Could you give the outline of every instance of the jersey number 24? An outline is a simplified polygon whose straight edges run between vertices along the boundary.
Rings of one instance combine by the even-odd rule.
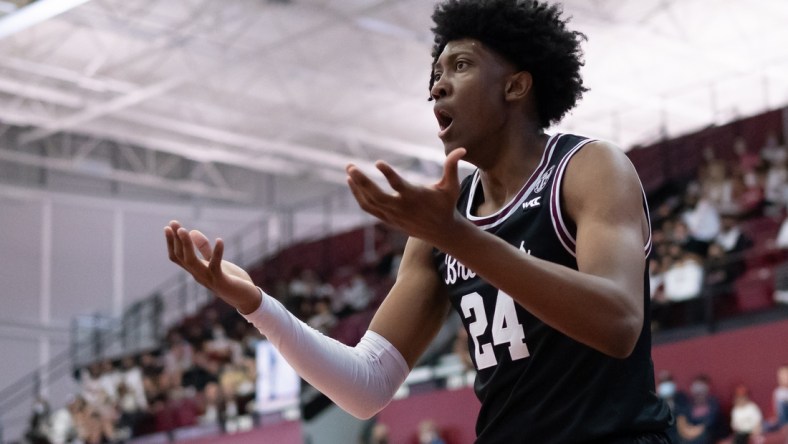
[[[482,296],[476,292],[465,295],[461,300],[461,307],[463,315],[466,319],[470,318],[471,314],[475,315],[475,320],[468,327],[468,331],[474,343],[476,365],[478,370],[494,366],[498,363],[493,350],[493,344],[498,345],[508,343],[510,356],[513,361],[525,358],[530,355],[524,340],[525,336],[523,326],[518,321],[515,304],[512,298],[502,291],[498,291],[491,327],[492,343],[479,343],[480,336],[486,333],[489,323]]]

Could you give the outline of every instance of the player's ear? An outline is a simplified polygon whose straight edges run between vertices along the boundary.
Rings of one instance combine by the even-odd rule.
[[[531,90],[533,82],[532,75],[527,71],[519,71],[510,75],[505,87],[505,96],[506,100],[511,101],[523,100]]]

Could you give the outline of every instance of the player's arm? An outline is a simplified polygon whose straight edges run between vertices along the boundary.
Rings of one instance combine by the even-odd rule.
[[[492,285],[506,293],[544,322],[576,340],[613,357],[628,357],[636,343],[643,324],[643,273],[645,261],[644,247],[647,231],[639,183],[633,166],[619,149],[596,141],[586,146],[570,161],[563,185],[564,207],[577,226],[576,252],[579,271],[527,255],[498,237],[479,229],[460,215],[454,207],[459,190],[457,163],[466,151],[460,147],[447,154],[442,180],[429,187],[416,186],[405,181],[389,166],[382,162],[377,165],[396,193],[386,193],[354,166],[348,168],[349,182],[356,198],[363,209],[392,225],[435,246],[464,264]]]
[[[386,406],[407,376],[410,370],[436,334],[448,310],[448,305],[439,285],[436,271],[431,264],[431,247],[418,239],[411,239],[406,246],[396,282],[374,317],[369,329],[356,347],[350,347],[320,333],[294,317],[277,300],[264,296],[261,308],[245,317],[269,339],[301,377],[325,394],[343,409],[360,418],[369,418]]]
[[[380,334],[393,344],[400,352],[410,368],[413,368],[416,362],[436,335],[449,311],[449,301],[432,260],[432,246],[419,239],[410,237],[405,248],[396,281],[391,290],[372,320],[370,330]]]
[[[580,342],[614,357],[626,357],[631,353],[639,336],[644,319],[643,296],[645,257],[644,247],[648,234],[639,182],[634,167],[618,148],[595,141],[580,150],[568,164],[563,183],[563,205],[577,227],[575,252],[579,271],[523,254],[515,247],[464,222],[458,228],[462,242],[443,241],[439,246],[493,285],[506,293],[547,324]]]
[[[402,260],[396,284],[374,318],[372,327],[355,347],[350,347],[320,333],[296,318],[277,301],[256,288],[245,271],[222,259],[223,243],[218,239],[213,250],[203,234],[195,230],[188,232],[174,220],[165,230],[170,259],[187,271],[198,281],[241,312],[276,347],[298,374],[348,412],[360,418],[369,418],[388,404],[416,361],[439,328],[448,308],[431,261],[431,247],[418,240],[409,241]],[[198,258],[194,251],[195,246],[204,258]]]

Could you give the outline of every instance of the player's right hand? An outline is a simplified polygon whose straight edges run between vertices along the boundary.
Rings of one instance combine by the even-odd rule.
[[[261,294],[246,271],[231,262],[222,260],[224,245],[222,239],[218,238],[213,248],[205,235],[197,230],[187,231],[178,221],[172,220],[164,230],[170,260],[178,265],[191,274],[194,279],[243,314],[248,314],[254,311],[260,306],[262,298]],[[198,257],[195,252],[195,247],[199,250],[202,258]]]

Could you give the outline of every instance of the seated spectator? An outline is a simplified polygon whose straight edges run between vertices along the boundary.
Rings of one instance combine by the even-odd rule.
[[[118,385],[116,407],[118,413],[117,426],[117,433],[119,438],[124,440],[140,434],[140,422],[149,418],[147,411],[148,408],[147,401],[142,398],[142,403],[133,390],[123,382]]]
[[[741,173],[745,176],[745,179],[748,183],[752,183],[754,174],[761,164],[761,158],[759,154],[749,150],[747,142],[745,138],[739,136],[734,139],[733,146],[733,150],[736,157],[734,161],[734,164]]]
[[[760,149],[760,154],[763,161],[770,165],[774,165],[783,162],[788,162],[788,153],[787,146],[779,142],[776,132],[774,130],[770,130],[767,134],[765,145]]]
[[[731,413],[731,429],[733,433],[733,444],[749,444],[751,439],[760,437],[762,429],[761,426],[763,418],[760,408],[749,398],[748,391],[745,386],[741,385],[736,387],[734,394],[733,407]]]
[[[339,297],[335,299],[336,305],[335,310],[338,318],[342,318],[354,313],[364,310],[368,307],[374,295],[363,273],[360,270],[355,272],[347,284],[339,288],[338,293]]]
[[[684,313],[684,321],[690,323],[699,322],[703,316],[703,300],[700,296],[702,291],[704,272],[702,264],[694,254],[680,251],[674,253],[674,261],[664,273],[664,296],[666,300],[674,304],[680,304]]]
[[[68,409],[72,419],[77,437],[81,441],[87,444],[96,444],[108,442],[112,442],[115,438],[115,431],[113,425],[115,419],[106,416],[86,402],[83,397],[77,397],[68,404]]]
[[[712,159],[706,165],[703,176],[701,176],[701,193],[704,199],[711,203],[718,211],[722,209],[729,208],[733,201],[732,188],[732,182],[725,162],[718,159]]]
[[[764,197],[766,207],[770,209],[770,214],[777,214],[785,208],[786,204],[786,195],[788,184],[788,160],[783,158],[777,162],[770,165],[766,173],[764,188]]]
[[[329,335],[334,326],[337,324],[337,318],[331,310],[330,300],[327,298],[321,298],[315,302],[314,309],[314,313],[307,321],[308,325],[326,335]]]
[[[717,439],[720,414],[720,408],[718,400],[710,393],[709,378],[704,375],[698,375],[693,380],[690,387],[690,393],[687,404],[680,407],[676,413],[676,418],[680,444],[712,444]]]
[[[325,283],[313,269],[307,268],[303,269],[297,268],[295,273],[297,273],[288,285],[288,297],[285,303],[286,306],[295,310],[294,312],[300,319],[305,320],[309,318],[312,314],[312,306],[315,300],[321,297],[334,298],[334,289],[329,283]]]
[[[739,257],[726,253],[723,247],[719,243],[714,243],[709,246],[708,255],[705,265],[704,288],[705,293],[711,300],[715,307],[734,303],[732,299],[735,292],[735,282],[737,278],[743,274],[745,267],[744,261]]]
[[[718,209],[714,206],[710,200],[705,198],[696,191],[687,190],[685,201],[685,208],[681,215],[681,220],[685,225],[689,236],[695,240],[704,243],[710,242],[718,234],[720,227],[720,219]]]
[[[742,172],[738,172],[734,174],[732,184],[732,193],[733,201],[731,207],[721,209],[721,212],[735,214],[742,218],[752,217],[762,215],[765,198],[761,175],[760,177],[757,173],[752,181],[748,180],[746,175]]]
[[[715,242],[722,246],[726,253],[740,253],[752,247],[754,243],[747,235],[743,233],[739,225],[738,218],[732,214],[723,214],[721,218],[721,224],[720,231],[714,239]]]
[[[674,417],[687,404],[686,396],[680,391],[679,391],[671,373],[668,371],[661,371],[659,375],[657,386],[657,395],[667,403]],[[670,438],[670,442],[679,443],[679,438],[676,421],[675,420],[667,432]]]
[[[32,413],[29,420],[28,427],[24,434],[25,440],[31,444],[49,444],[50,418],[50,410],[48,401],[38,396],[33,405]]]
[[[775,272],[775,287],[774,298],[776,302],[788,304],[788,262],[783,262],[776,267]],[[774,248],[783,252],[788,251],[788,218],[785,218],[781,224],[780,228],[774,243]]]
[[[766,424],[768,431],[777,430],[784,427],[788,427],[788,365],[783,365],[778,368],[777,373],[777,387],[774,389],[772,397],[773,403],[773,416]]]
[[[434,421],[430,420],[424,420],[419,423],[418,440],[418,444],[445,444],[445,441],[441,438],[439,430],[437,426]]]
[[[142,369],[137,364],[135,358],[131,355],[121,358],[120,378],[119,385],[124,384],[128,392],[135,397],[135,402],[145,410],[147,407],[147,400],[145,396],[143,376]]]
[[[240,363],[243,353],[240,343],[229,338],[223,326],[217,320],[211,330],[213,338],[204,344],[203,351],[207,354],[209,358],[216,361],[220,364],[227,363]]]
[[[62,444],[74,442],[77,437],[77,433],[73,419],[70,410],[70,406],[74,401],[75,398],[69,398],[65,406],[54,411],[51,416],[47,438],[49,443],[54,444]]]
[[[83,400],[91,404],[97,403],[104,393],[104,386],[101,382],[101,366],[99,362],[95,362],[90,364],[86,367],[80,370],[79,375],[79,380],[81,388],[80,392]]]
[[[117,399],[117,388],[122,379],[122,374],[115,367],[111,359],[105,359],[99,363],[101,370],[99,378],[99,382],[106,397],[112,403]]]
[[[665,270],[669,269],[673,263],[673,259],[669,254],[662,257],[653,259],[649,263],[649,279],[651,304],[650,309],[651,311],[652,331],[657,331],[669,325],[671,315],[670,311],[671,301],[665,296],[664,283]]]
[[[703,240],[696,238],[692,235],[686,222],[682,220],[676,220],[673,225],[673,230],[671,234],[671,239],[672,243],[680,247],[681,250],[691,253],[701,258],[706,256],[709,243],[717,233],[717,228],[708,240]]]
[[[168,334],[167,341],[167,347],[163,357],[164,365],[164,372],[168,374],[172,379],[173,386],[180,386],[183,373],[192,366],[193,347],[177,330],[173,330]]]

